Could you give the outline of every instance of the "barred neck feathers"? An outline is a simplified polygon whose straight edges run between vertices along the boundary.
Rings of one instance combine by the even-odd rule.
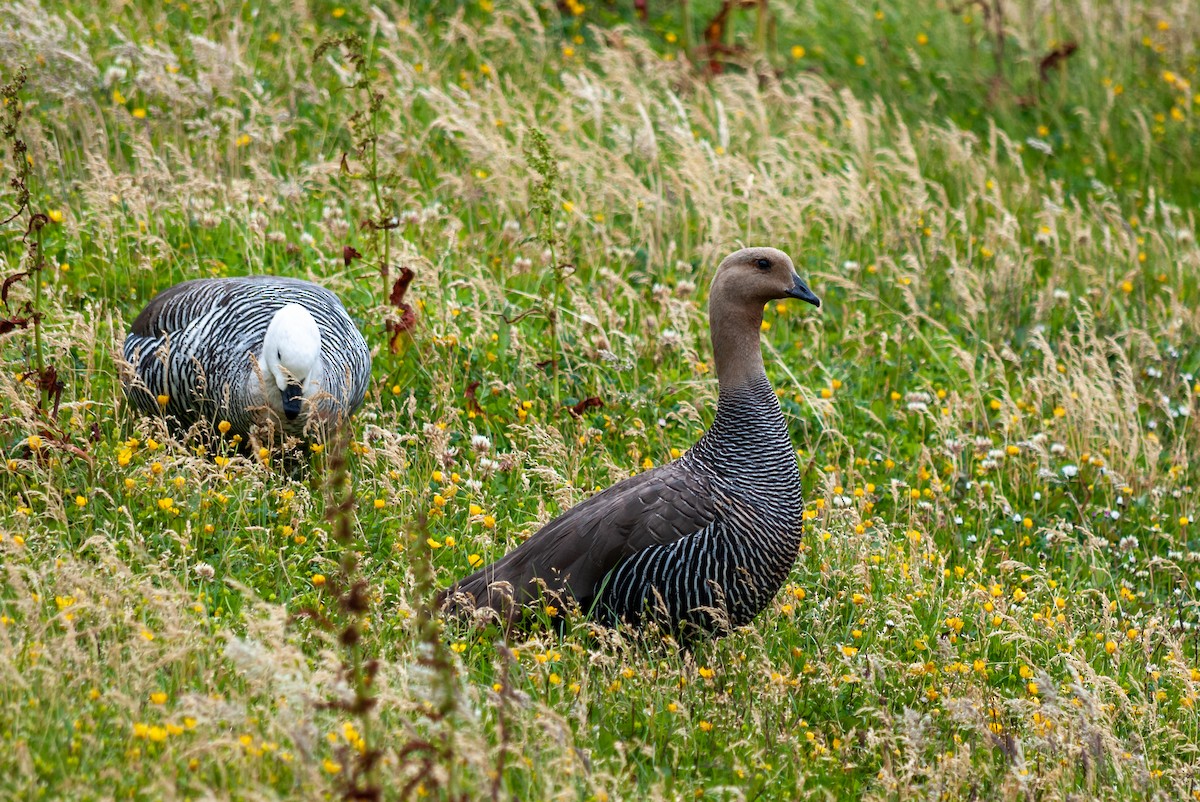
[[[695,456],[721,467],[721,473],[737,475],[740,484],[751,484],[778,469],[795,466],[786,424],[763,365],[760,338],[763,306],[781,298],[797,298],[819,306],[821,302],[797,275],[786,253],[765,247],[751,247],[728,256],[716,271],[708,301],[709,323],[713,338],[713,355],[720,392],[713,426],[695,447]]]

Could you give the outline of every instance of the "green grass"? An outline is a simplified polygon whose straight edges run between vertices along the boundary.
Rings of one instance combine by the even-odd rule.
[[[174,2],[11,8],[0,24],[1,77],[29,68],[19,134],[31,148],[33,211],[49,213],[40,310],[27,277],[10,285],[7,318],[42,312],[47,359],[66,386],[56,418],[37,406],[31,327],[0,336],[0,437],[8,464],[0,473],[0,796],[19,798],[338,798],[362,748],[382,750],[377,776],[386,798],[1047,799],[1200,799],[1197,452],[1200,393],[1200,253],[1195,236],[1199,16],[1194,10],[1060,1],[1043,17],[1026,4],[1007,4],[1002,83],[979,5],[953,14],[946,4],[776,3],[772,38],[758,50],[753,11],[738,12],[732,39],[742,50],[714,77],[684,60],[678,5],[654,2],[644,24],[628,3],[598,3],[578,13],[494,4],[224,6]],[[687,449],[712,418],[716,393],[704,307],[713,267],[740,243],[781,246],[826,303],[820,314],[785,303],[768,310],[764,353],[797,446],[810,515],[803,551],[787,586],[753,626],[684,655],[669,644],[615,637],[575,620],[502,644],[496,630],[425,619],[431,594],[594,491]],[[361,716],[323,703],[344,698],[338,547],[326,502],[328,452],[243,455],[217,434],[184,442],[125,407],[115,362],[127,325],[155,292],[185,278],[254,272],[311,277],[339,293],[376,351],[372,390],[353,427],[354,548],[371,593],[361,651],[378,662],[374,708]],[[391,216],[391,276],[409,266],[417,328],[392,343],[379,268],[384,238],[361,223]],[[524,154],[532,128],[543,130],[561,176],[543,197]],[[359,34],[370,64],[360,84],[340,47],[313,59],[322,39]],[[25,270],[22,220],[4,229],[4,276]],[[547,312],[556,297],[561,361],[557,404]],[[1039,60],[1068,39],[1080,49],[1041,81]],[[563,275],[557,288],[541,225],[547,213]],[[562,408],[592,396],[604,402],[577,418]],[[3,207],[14,206],[6,141]],[[369,90],[382,97],[373,119],[363,115]],[[374,131],[375,161],[354,150]],[[716,10],[700,2],[694,35]]]

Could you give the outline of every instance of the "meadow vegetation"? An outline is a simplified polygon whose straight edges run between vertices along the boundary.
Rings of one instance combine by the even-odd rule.
[[[1200,252],[1197,237],[1200,6],[1142,1],[772,2],[770,19],[742,9],[701,53],[717,3],[651,3],[643,21],[632,2],[304,3],[17,1],[0,4],[0,83],[5,83],[2,210],[3,308],[0,330],[0,797],[18,799],[336,798],[525,799],[1200,799],[1200,501]],[[754,625],[683,654],[671,644],[595,630],[579,617],[514,638],[430,615],[433,591],[507,550],[593,490],[676,457],[706,428],[716,404],[704,300],[714,265],[742,242],[784,248],[826,306],[772,305],[763,324],[766,363],[793,433],[808,500],[804,549],[785,589]],[[124,403],[117,363],[126,326],[155,292],[184,279],[263,272],[311,278],[339,293],[375,350],[373,386],[347,440],[277,451],[240,448],[218,429],[177,436]]]

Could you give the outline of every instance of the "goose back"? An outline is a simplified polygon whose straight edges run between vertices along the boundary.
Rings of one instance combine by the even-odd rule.
[[[270,414],[264,401],[258,363],[266,330],[277,310],[288,304],[300,304],[312,315],[321,333],[322,392],[314,401],[314,407],[323,417],[350,413],[362,403],[369,382],[371,357],[365,342],[335,293],[307,281],[272,276],[188,280],[159,293],[136,318],[124,345],[124,356],[132,371],[126,382],[127,397],[145,414],[162,413],[184,427],[201,420],[229,420],[233,431],[246,435],[254,425],[271,419],[290,435],[304,436],[305,418],[289,421]],[[160,406],[159,396],[167,397],[166,407]]]
[[[803,529],[801,483],[797,462],[777,397],[764,375],[748,384],[721,392],[714,426],[679,460],[691,474],[704,476],[711,489],[715,513],[712,520],[702,528],[671,543],[656,544],[634,553],[615,566],[605,581],[596,607],[596,617],[613,625],[621,620],[638,625],[647,614],[669,631],[715,631],[746,625],[771,602],[796,560]]]

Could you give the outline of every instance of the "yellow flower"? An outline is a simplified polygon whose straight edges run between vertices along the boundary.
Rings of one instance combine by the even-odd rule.
[[[47,215],[52,223],[61,223],[64,218],[63,211],[56,209],[52,209],[47,212]]]
[[[713,729],[713,725],[707,720],[701,720],[698,725],[700,730],[704,732],[709,732]]]
[[[804,47],[798,44],[791,47],[791,54],[792,58],[798,60],[802,58],[806,55],[806,51]]]
[[[137,119],[145,119],[147,115],[146,108],[139,107],[132,110],[131,113],[132,116]]]
[[[341,764],[328,758],[323,761],[322,766],[325,771],[330,774],[336,774],[340,772],[342,768]]]
[[[150,694],[150,699],[153,704],[158,705],[162,705],[166,703],[168,696],[165,692],[158,691]]]
[[[42,447],[43,443],[42,439],[36,435],[30,435],[27,439],[27,446],[33,451],[37,451]]]
[[[87,499],[81,495],[77,495],[75,498],[75,504],[79,507],[84,507],[87,503]]]
[[[1108,640],[1105,644],[1105,649],[1106,653],[1110,655],[1114,654],[1117,650],[1118,646],[1116,642],[1112,640]]]
[[[333,18],[340,18],[344,16],[346,12],[345,8],[341,7],[336,7],[331,11]]]
[[[928,44],[929,40],[928,36],[923,32],[922,32],[917,35],[916,40],[919,45],[924,46]]]
[[[326,577],[320,573],[316,573],[312,575],[311,580],[313,585],[319,587],[326,585]]]
[[[168,395],[164,394],[159,394],[156,398],[157,402],[160,407],[166,407],[170,399]]]
[[[1129,294],[1133,292],[1134,286],[1132,282],[1128,280],[1126,280],[1121,283],[1120,288],[1124,293]]]

